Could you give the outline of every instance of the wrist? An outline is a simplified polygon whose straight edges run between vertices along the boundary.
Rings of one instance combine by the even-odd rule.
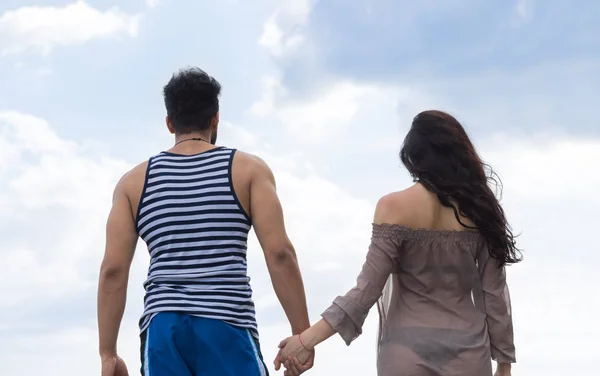
[[[292,334],[294,335],[298,335],[302,333],[312,326],[310,324],[310,322],[307,317],[305,320],[301,320],[303,321],[299,324],[293,325],[291,326]]]
[[[107,359],[117,357],[117,353],[116,349],[111,349],[109,350],[100,350],[99,354],[102,360],[103,359]]]
[[[297,336],[301,346],[304,350],[309,351],[310,351],[304,343],[304,341],[302,339],[302,334],[298,334]]]
[[[309,351],[314,351],[315,346],[318,344],[313,333],[312,327],[309,327],[309,328],[300,334],[300,339],[301,343],[306,350]]]
[[[292,335],[299,335],[303,333],[305,331],[310,327],[310,325],[306,325],[308,326],[294,327],[292,329]]]

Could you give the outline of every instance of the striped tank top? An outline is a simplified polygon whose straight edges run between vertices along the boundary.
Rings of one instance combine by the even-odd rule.
[[[188,156],[164,152],[150,158],[144,187],[137,215],[137,232],[147,245],[150,255],[149,271],[145,284],[144,311],[140,321],[140,329],[143,333],[158,312],[178,312],[213,319],[217,319],[248,330],[258,339],[258,333],[246,258],[248,233],[251,227],[250,219],[240,204],[233,188],[231,170],[235,149],[218,147],[202,153]]]

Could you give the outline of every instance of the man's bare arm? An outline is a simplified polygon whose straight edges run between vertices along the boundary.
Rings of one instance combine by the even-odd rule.
[[[98,317],[99,339],[99,349],[101,357],[115,357],[117,352],[117,338],[126,303],[127,288],[130,269],[138,237],[129,200],[125,193],[123,178],[117,185],[113,198],[113,204],[108,218],[106,232],[106,246],[104,258],[101,266],[98,289]]]
[[[274,289],[290,323],[293,334],[298,334],[310,326],[303,283],[294,248],[286,233],[281,203],[276,192],[275,180],[272,172],[265,162],[257,158],[257,162],[253,172],[250,188],[250,207],[252,220],[257,237],[263,250]]]

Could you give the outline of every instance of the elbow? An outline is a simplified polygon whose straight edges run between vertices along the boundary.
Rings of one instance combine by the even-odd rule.
[[[267,250],[266,254],[267,256],[267,264],[275,268],[282,268],[297,267],[297,260],[295,252],[292,246],[277,247],[271,250]]]
[[[107,262],[103,262],[101,267],[99,276],[100,284],[107,284],[105,283],[115,284],[126,283],[128,278],[129,269],[120,265],[112,264]]]

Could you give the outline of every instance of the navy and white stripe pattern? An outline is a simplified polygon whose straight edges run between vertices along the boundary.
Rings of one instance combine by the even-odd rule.
[[[251,227],[251,220],[240,205],[232,185],[231,167],[235,149],[219,147],[203,153],[189,156],[163,152],[150,159],[144,188],[137,216],[137,229],[140,236],[147,244],[151,257],[147,280],[145,284],[144,312],[140,322],[140,331],[146,330],[154,316],[159,312],[171,311],[220,320],[236,326],[248,329],[258,338],[255,310],[247,269],[246,255],[248,233]]]

